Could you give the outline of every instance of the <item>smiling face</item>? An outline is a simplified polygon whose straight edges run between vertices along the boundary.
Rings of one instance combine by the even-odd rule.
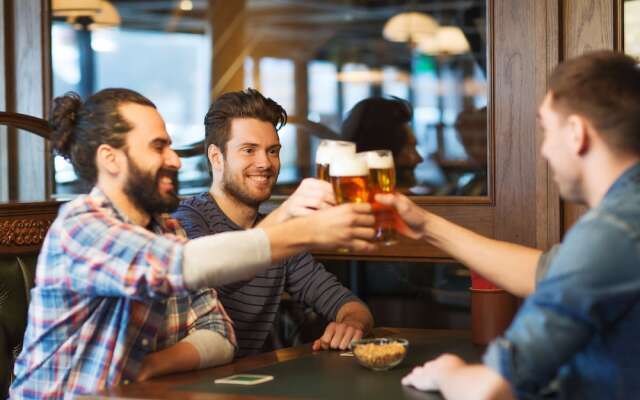
[[[580,158],[578,152],[579,146],[576,146],[576,124],[572,124],[568,117],[553,109],[553,100],[551,94],[547,94],[539,109],[539,121],[544,133],[544,139],[541,148],[541,153],[549,163],[554,175],[554,179],[558,186],[561,196],[566,200],[585,204],[585,196],[583,192],[580,168]]]
[[[174,211],[179,202],[177,194],[177,173],[181,163],[178,156],[171,148],[171,140],[166,130],[164,122],[159,114],[154,108],[132,103],[124,103],[119,108],[119,112],[133,127],[127,134],[125,152],[127,160],[127,173],[123,189],[128,198],[140,209],[150,214]]]
[[[273,187],[276,183],[280,168],[280,160],[279,155],[281,146],[275,129],[271,123],[252,118],[235,118],[231,121],[230,132],[230,137],[223,155],[219,154],[224,162],[212,160],[214,174],[222,174],[221,179],[217,178],[218,184],[227,195],[248,206],[257,208],[260,203],[270,198]]]

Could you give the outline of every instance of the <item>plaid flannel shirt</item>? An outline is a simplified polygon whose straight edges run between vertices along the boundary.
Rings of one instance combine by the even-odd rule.
[[[15,363],[15,378],[9,396],[19,398],[70,398],[74,395],[93,392],[109,386],[135,379],[146,354],[171,346],[197,329],[209,329],[219,333],[236,345],[231,321],[218,301],[215,289],[204,289],[194,293],[187,292],[182,277],[182,266],[185,235],[177,222],[164,216],[155,216],[149,229],[134,224],[121,214],[97,187],[88,195],[82,196],[63,206],[46,236],[38,261],[35,286],[32,290],[28,322],[22,351]]]

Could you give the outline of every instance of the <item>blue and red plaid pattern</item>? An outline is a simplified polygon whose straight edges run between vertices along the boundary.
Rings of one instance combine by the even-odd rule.
[[[197,329],[212,329],[236,344],[231,322],[218,300],[214,289],[204,289],[192,294],[186,290],[182,277],[183,250],[186,239],[178,223],[163,216],[154,217],[150,230],[132,223],[118,211],[97,187],[88,195],[82,196],[63,206],[47,234],[38,261],[35,286],[32,290],[28,322],[22,351],[16,362],[14,370],[16,378],[12,385],[10,395],[17,398],[70,398],[77,394],[88,393],[135,378],[146,354],[172,345]]]

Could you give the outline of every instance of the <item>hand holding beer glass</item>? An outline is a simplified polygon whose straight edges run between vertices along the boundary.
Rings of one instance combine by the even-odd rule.
[[[393,209],[391,207],[376,203],[374,198],[376,193],[392,193],[395,188],[395,170],[391,150],[378,150],[356,154],[342,154],[338,157],[332,157],[329,172],[337,204],[348,202],[371,202],[376,220],[375,228],[376,232],[375,241],[386,245],[396,244]]]
[[[391,245],[396,243],[396,232],[394,226],[394,211],[392,207],[381,204],[375,201],[375,195],[381,193],[394,193],[396,182],[395,168],[392,151],[388,150],[374,150],[357,154],[366,161],[369,172],[369,185],[370,199],[376,220],[376,241],[380,242],[385,245]]]

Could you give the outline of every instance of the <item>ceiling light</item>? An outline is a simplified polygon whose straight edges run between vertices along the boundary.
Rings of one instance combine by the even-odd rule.
[[[424,35],[430,35],[435,34],[439,26],[436,20],[427,14],[415,12],[406,12],[394,16],[385,23],[383,30],[383,37],[389,41],[398,42],[407,42],[415,44],[419,36]]]
[[[470,51],[470,46],[464,34],[460,28],[456,26],[444,26],[439,28],[434,35],[420,35],[417,40],[417,49],[422,53],[432,55],[459,55]]]

